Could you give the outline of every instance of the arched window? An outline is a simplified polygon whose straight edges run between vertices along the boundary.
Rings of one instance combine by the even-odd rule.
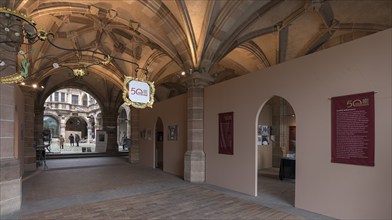
[[[84,94],[82,100],[83,106],[87,106],[88,105],[88,101],[87,96],[88,95]]]

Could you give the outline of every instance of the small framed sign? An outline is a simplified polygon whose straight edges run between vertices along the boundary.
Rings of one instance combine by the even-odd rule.
[[[123,99],[126,104],[137,108],[141,108],[152,107],[154,101],[154,97],[155,91],[154,82],[152,82],[138,78],[130,77],[126,77],[123,84],[124,89],[123,94]]]
[[[173,141],[177,140],[178,133],[177,126],[177,125],[172,125],[168,126],[168,140]]]

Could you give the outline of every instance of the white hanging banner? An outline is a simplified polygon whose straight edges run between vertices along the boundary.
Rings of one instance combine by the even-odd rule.
[[[130,77],[126,77],[124,81],[124,87],[123,98],[125,103],[134,107],[139,108],[152,107],[154,101],[154,97],[155,89],[153,82],[150,82],[142,79]]]
[[[148,83],[135,80],[131,80],[129,83],[129,94],[128,96],[131,101],[145,104],[149,102],[150,100],[150,87]]]

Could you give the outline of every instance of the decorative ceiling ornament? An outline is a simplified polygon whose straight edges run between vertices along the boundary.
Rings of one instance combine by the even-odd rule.
[[[144,68],[142,68],[135,62],[118,57],[112,56],[108,54],[106,54],[96,50],[79,48],[66,48],[58,45],[53,42],[54,34],[49,32],[49,33],[42,34],[43,37],[49,44],[58,49],[71,52],[76,52],[82,54],[82,53],[87,54],[89,54],[89,56],[93,62],[87,63],[84,60],[83,62],[84,70],[86,70],[90,67],[96,65],[108,65],[110,64],[112,60],[116,60],[125,62],[136,66],[135,69],[135,73],[137,76],[138,71],[142,71],[146,78],[148,74],[148,70]],[[67,67],[73,70],[74,69],[70,67],[65,63],[58,63],[59,67]],[[79,63],[82,63],[82,61],[79,61]]]
[[[126,76],[123,85],[123,99],[126,105],[132,106],[136,108],[144,108],[148,107],[152,108],[154,101],[155,88],[154,83],[140,78],[130,77]]]
[[[112,60],[122,61],[136,66],[134,74],[137,78],[126,76],[125,75],[123,97],[126,104],[139,108],[152,107],[154,100],[154,96],[155,90],[154,83],[137,77],[144,77],[148,80],[148,69],[140,67],[138,63],[118,57],[113,56],[89,48],[66,48],[56,44],[54,41],[55,34],[41,30],[37,30],[35,22],[25,14],[5,8],[0,8],[0,47],[10,44],[14,44],[14,48],[18,48],[23,44],[32,45],[38,41],[46,41],[50,45],[61,50],[71,52],[75,52],[80,55],[77,62],[70,63],[69,61],[61,61],[55,58],[47,57],[42,57],[37,59],[47,59],[52,60],[51,65],[36,71],[38,73],[49,68],[59,68],[64,67],[70,69],[74,77],[80,78],[88,75],[88,68],[95,65],[109,65]],[[0,83],[18,83],[23,81],[28,78],[30,66],[27,56],[23,53],[18,53],[23,56],[20,64],[19,72],[8,76],[4,76],[0,78]],[[15,61],[10,61],[8,65],[4,58],[3,60],[0,53],[0,70],[6,68],[10,65],[15,65]],[[106,14],[110,21],[116,18],[118,14],[114,9],[110,9]],[[140,23],[130,22],[129,29],[136,31],[140,27]],[[95,6],[91,6],[90,10],[99,14],[101,9]],[[5,21],[2,17],[9,18],[10,22]],[[16,17],[10,20],[11,15]],[[22,30],[22,34],[17,31]],[[82,59],[87,57],[89,59]]]
[[[76,77],[82,77],[86,75],[86,73],[85,69],[81,68],[75,68],[77,69],[73,69],[73,75]]]
[[[0,84],[13,84],[22,82],[27,77],[29,73],[30,63],[27,57],[23,51],[19,49],[21,45],[27,42],[27,44],[34,43],[34,39],[37,37],[36,24],[32,19],[25,14],[20,12],[3,7],[0,7],[0,17],[1,21],[0,26],[0,48],[10,52],[15,52],[17,56],[21,55],[20,63],[17,67],[17,73],[5,74],[7,68],[15,66],[15,60],[9,60],[5,54],[0,54],[0,72],[3,74],[0,77]]]

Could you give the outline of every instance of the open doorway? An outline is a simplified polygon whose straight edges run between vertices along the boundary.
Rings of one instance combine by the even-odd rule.
[[[296,119],[294,110],[288,101],[278,96],[274,96],[267,101],[261,109],[257,121],[257,155],[258,195],[269,195],[276,199],[294,206],[295,196],[295,177],[296,133]]]
[[[163,170],[163,139],[164,141],[163,134],[163,123],[161,118],[159,117],[157,120],[155,128],[155,168],[159,168],[159,169]]]

